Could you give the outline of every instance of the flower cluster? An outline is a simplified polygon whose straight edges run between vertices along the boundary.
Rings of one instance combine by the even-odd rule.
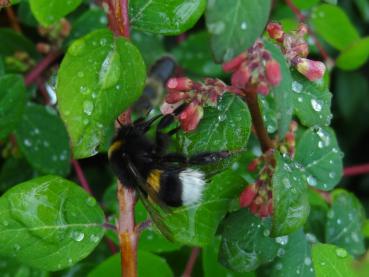
[[[306,58],[309,53],[308,45],[304,38],[308,31],[308,30],[305,24],[301,23],[297,31],[292,32],[288,33],[284,32],[282,26],[278,23],[272,22],[267,25],[267,31],[270,37],[278,43],[288,62],[294,67],[302,74],[311,81],[319,79],[323,76],[325,71],[325,64],[319,61],[314,61]]]
[[[232,72],[231,82],[232,86],[244,91],[254,91],[261,94],[266,95],[269,93],[271,87],[279,84],[282,78],[279,63],[273,59],[269,51],[264,48],[264,45],[261,40],[257,40],[254,45],[245,52],[244,52],[227,62],[223,64],[223,70],[226,72]]]
[[[295,134],[297,130],[298,126],[298,124],[296,121],[292,121],[290,125],[289,131],[286,133],[285,137],[284,142],[281,143],[279,147],[281,153],[283,154],[287,154],[292,158],[294,157],[295,153]]]
[[[165,101],[161,107],[161,112],[164,114],[172,113],[175,109],[185,103],[187,104],[183,111],[178,116],[182,129],[187,132],[195,129],[203,116],[203,107],[207,105],[210,106],[216,106],[218,98],[227,90],[230,88],[220,80],[207,78],[202,82],[196,82],[186,77],[177,77],[169,79],[166,86],[168,91]]]
[[[40,35],[48,40],[50,42],[39,42],[36,46],[39,53],[45,54],[49,53],[53,47],[58,48],[60,48],[64,40],[64,39],[68,37],[71,31],[71,24],[66,19],[62,18],[60,21],[47,27],[41,26],[39,26],[38,31]]]

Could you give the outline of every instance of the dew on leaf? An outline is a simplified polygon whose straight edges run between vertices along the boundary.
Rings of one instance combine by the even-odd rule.
[[[300,83],[296,81],[293,81],[292,84],[292,90],[297,93],[300,93],[302,91],[303,87],[304,86]]]
[[[336,251],[335,250],[337,256],[343,258],[345,258],[347,255],[348,254],[346,250],[342,248],[337,248]]]
[[[90,236],[90,240],[95,243],[99,241],[99,236],[93,234]]]
[[[335,172],[330,172],[329,175],[330,178],[335,178],[336,174]]]
[[[87,205],[91,207],[95,206],[96,202],[95,198],[91,197],[88,197],[86,200]]]
[[[72,239],[78,242],[82,241],[84,238],[84,234],[83,232],[73,231],[71,234]]]
[[[240,28],[243,30],[246,30],[247,28],[247,24],[244,20],[241,24]]]
[[[311,265],[312,262],[310,257],[306,257],[304,260],[304,264],[308,266]]]
[[[220,34],[224,31],[225,27],[225,26],[224,22],[218,21],[220,22],[216,22],[214,23],[208,24],[208,28],[209,32],[215,35],[219,35]]]
[[[84,77],[84,73],[81,71],[80,70],[77,74],[77,75],[79,78],[83,78]]]
[[[24,143],[25,145],[29,147],[32,146],[32,142],[30,140],[26,139],[25,138]]]
[[[307,180],[308,184],[312,186],[316,186],[317,184],[317,180],[311,175],[310,174],[307,178]]]
[[[94,107],[93,103],[94,102],[87,100],[83,102],[83,110],[87,115],[91,115],[93,111]]]
[[[75,56],[79,56],[77,55],[81,54],[84,49],[85,45],[85,41],[82,39],[78,39],[80,40],[76,40],[70,47],[68,52],[72,55]]]
[[[314,110],[318,112],[320,112],[322,110],[322,106],[316,99],[312,99],[311,101],[311,105],[313,109]]]
[[[281,245],[286,245],[288,242],[288,236],[281,236],[279,237],[278,237],[275,239],[276,243],[280,244]]]
[[[281,248],[279,248],[277,252],[277,256],[280,257],[284,256],[285,254],[285,249]]]
[[[270,235],[270,231],[267,229],[266,229],[263,231],[263,235],[267,237]]]

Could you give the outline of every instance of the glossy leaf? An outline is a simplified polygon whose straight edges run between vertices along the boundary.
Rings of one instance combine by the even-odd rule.
[[[163,36],[155,34],[136,31],[132,31],[131,36],[132,41],[139,50],[147,66],[154,64],[154,62],[166,54],[166,50],[164,49],[164,45]]]
[[[222,224],[222,239],[219,254],[219,261],[226,267],[238,272],[246,272],[253,271],[261,265],[271,261],[277,255],[278,245],[275,240],[269,237],[270,229],[270,219],[261,219],[253,215],[246,209],[242,209],[230,214]]]
[[[96,200],[87,194],[84,190],[68,180],[55,176],[43,176],[18,185],[7,191],[0,199],[0,234],[0,242],[2,246],[0,250],[0,255],[13,257],[22,263],[45,270],[52,271],[68,267],[87,256],[98,244],[104,233],[103,225],[104,219],[103,211],[96,204]]]
[[[286,158],[281,157],[277,152],[275,157],[276,161],[276,167],[274,172],[272,181],[273,191],[273,215],[272,236],[280,236],[289,234],[299,229],[305,222],[309,213],[309,205],[307,195],[307,183],[306,178],[300,167],[295,163]]]
[[[308,127],[316,125],[325,126],[329,126],[332,116],[330,109],[332,96],[328,89],[322,80],[314,82],[310,81],[300,74],[294,71],[292,75],[293,78],[292,89],[294,112],[297,116],[303,125]]]
[[[138,276],[166,277],[170,277],[174,275],[173,274],[169,266],[165,260],[159,256],[156,255],[149,252],[139,250],[137,253],[138,266],[137,267],[138,272]],[[88,274],[88,277],[94,277],[109,276],[113,277],[117,276],[121,276],[121,259],[119,253],[110,257],[103,262]]]
[[[312,248],[312,254],[314,267],[316,276],[322,276],[348,277],[353,277],[357,275],[353,272],[352,264],[352,257],[348,254],[346,250],[337,247],[333,245],[327,244],[315,244]]]
[[[241,192],[244,186],[244,181],[230,170],[221,173],[213,177],[209,182],[200,203],[190,206],[185,206],[171,210],[163,211],[158,207],[145,204],[156,226],[168,239],[185,244],[197,246],[203,246],[211,242],[216,232],[219,223],[227,212],[230,201]]]
[[[70,167],[70,156],[69,139],[64,125],[54,109],[35,104],[30,104],[26,106],[21,122],[15,132],[17,142],[22,152],[30,164],[36,169],[41,172],[46,173],[62,175],[66,175],[69,171]]]
[[[182,33],[193,27],[204,11],[206,3],[206,0],[148,0],[150,1],[142,0],[131,0],[129,3],[129,16],[132,27],[142,31],[168,35],[174,35]]]
[[[364,237],[362,231],[365,219],[365,213],[363,207],[357,198],[352,194],[344,190],[340,189],[335,191],[332,193],[333,203],[327,215],[328,219],[326,223],[326,242],[346,249],[349,253],[355,257],[362,255],[365,251]]]
[[[93,32],[82,38],[75,41],[70,47],[59,69],[57,85],[58,105],[61,116],[65,123],[72,142],[74,157],[79,158],[88,157],[97,153],[96,147],[105,142],[108,131],[113,125],[115,118],[138,98],[143,88],[146,74],[144,63],[138,50],[130,42],[123,38],[114,38],[111,32],[103,29]]]
[[[1,275],[4,276],[13,277],[11,276],[20,277],[47,277],[49,276],[48,272],[33,268],[23,264],[20,264],[16,259],[12,258],[1,257],[0,260],[0,265]]]
[[[338,57],[336,61],[337,66],[342,69],[345,70],[354,70],[365,64],[368,59],[369,55],[369,37],[367,37],[357,41],[348,48],[342,51],[340,55]]]
[[[29,0],[32,12],[38,21],[43,25],[49,25],[54,23],[74,10],[81,4],[82,0],[51,0],[53,1],[45,0]]]
[[[308,9],[313,7],[321,1],[317,0],[292,0],[292,2],[297,8],[302,9]]]
[[[19,123],[23,114],[25,105],[25,87],[21,76],[8,74],[10,75],[6,75],[0,76],[0,139],[2,139],[15,129]]]
[[[182,152],[188,155],[204,152],[228,150],[240,150],[246,146],[249,137],[251,125],[251,117],[248,109],[245,103],[237,96],[229,94],[225,94],[219,102],[216,108],[209,107],[204,110],[204,116],[201,120],[199,126],[192,132],[186,133],[180,136],[180,144]]]
[[[344,11],[340,7],[332,5],[327,4],[323,4],[313,9],[313,12],[311,16],[311,23],[314,28],[315,32],[321,36],[331,45],[337,49],[343,50],[359,40],[359,35],[357,31]]]
[[[27,53],[34,58],[39,56],[32,42],[27,38],[11,29],[5,28],[0,28],[0,42],[1,40],[0,49],[0,55],[7,56],[13,55],[15,52],[19,51],[23,51]]]
[[[268,96],[266,97],[260,95],[259,99],[264,97],[265,101],[261,100],[261,103],[268,105],[269,113],[265,113],[266,117],[267,128],[270,133],[274,132],[276,127],[278,130],[278,134],[282,139],[288,130],[292,117],[293,108],[292,89],[292,79],[290,71],[284,57],[279,49],[275,45],[268,41],[265,41],[265,48],[271,52],[274,59],[276,59],[280,66],[282,77],[281,83],[277,86],[272,88]]]
[[[191,73],[206,77],[211,76],[217,76],[222,75],[222,69],[220,65],[214,63],[211,56],[210,47],[210,35],[206,32],[199,32],[189,36],[186,40],[173,50],[173,54],[180,65],[185,69]]]
[[[38,23],[31,11],[29,2],[27,1],[21,1],[19,5],[18,4],[17,14],[18,18],[22,23],[31,27],[37,27]]]
[[[306,277],[315,277],[312,261],[311,252],[311,246],[307,240],[305,234],[301,229],[296,232],[291,234],[287,237],[288,239],[283,238],[284,240],[279,239],[279,242],[283,242],[283,243],[278,250],[276,259],[274,259],[272,264],[269,264],[262,269],[262,274],[258,274],[259,277],[293,277],[297,276]]]
[[[268,20],[271,7],[271,0],[265,0],[261,1],[255,0],[236,0],[231,3],[227,0],[215,0],[208,2],[206,14],[206,22],[207,28],[211,36],[211,47],[216,61],[220,63],[230,59],[249,48],[262,33]]]
[[[322,190],[330,190],[338,184],[343,174],[342,154],[340,150],[333,130],[328,127],[313,127],[305,131],[297,144],[295,160],[299,162],[304,167],[307,178],[309,184]]]

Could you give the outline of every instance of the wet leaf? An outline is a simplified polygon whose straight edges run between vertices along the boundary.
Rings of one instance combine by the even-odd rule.
[[[0,250],[0,255],[11,256],[20,262],[34,267],[49,271],[59,270],[74,264],[88,255],[98,244],[104,233],[103,225],[104,221],[103,212],[94,199],[83,190],[72,182],[56,176],[44,176],[20,184],[7,191],[0,199],[0,242],[2,246]]]
[[[72,142],[73,152],[75,158],[89,157],[97,153],[97,147],[105,142],[108,132],[117,116],[132,104],[139,96],[143,88],[146,74],[144,63],[138,50],[130,42],[123,38],[114,38],[111,32],[103,29],[93,32],[82,38],[75,41],[70,47],[59,69],[57,86],[58,106],[62,118],[65,123]]]

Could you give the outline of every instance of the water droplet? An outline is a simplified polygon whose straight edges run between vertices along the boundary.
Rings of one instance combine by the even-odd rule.
[[[100,39],[99,43],[101,46],[105,46],[107,42],[108,41],[104,38]]]
[[[77,56],[82,53],[83,50],[85,46],[85,41],[82,39],[78,39],[80,40],[76,40],[70,47],[68,51],[68,53],[69,53],[74,56]]]
[[[310,257],[306,257],[304,260],[305,265],[309,266],[309,264],[310,266],[312,262]]]
[[[302,97],[298,97],[298,102],[302,103],[303,102],[303,98]]]
[[[320,264],[321,266],[325,266],[327,264],[325,262],[321,262]]]
[[[87,100],[83,102],[83,110],[87,115],[91,115],[93,111],[94,107],[93,103],[94,102]]]
[[[296,272],[297,275],[301,274],[300,273],[300,269],[297,269]]]
[[[275,266],[276,270],[280,271],[281,269],[282,271],[283,265],[281,263],[277,263]]]
[[[244,20],[241,24],[241,26],[240,26],[242,30],[246,30],[247,28],[247,24]]]
[[[221,122],[225,120],[226,119],[226,115],[225,114],[221,114],[218,116],[218,120]]]
[[[99,20],[100,23],[105,25],[106,23],[107,25],[107,20],[106,16],[101,16]]]
[[[328,210],[327,217],[331,219],[335,216],[335,214],[333,210],[330,210],[329,212]]]
[[[74,261],[70,258],[68,258],[68,264],[72,264],[73,262]]]
[[[34,130],[34,134],[39,134],[40,132],[38,128],[35,128]]]
[[[80,78],[84,77],[84,73],[81,71],[80,70],[77,74],[78,77]]]
[[[25,138],[24,143],[25,145],[29,147],[32,146],[32,142],[30,140],[26,139]]]
[[[224,22],[219,21],[219,22],[212,23],[208,24],[208,29],[210,33],[217,35],[221,34],[224,30],[225,29],[225,25]]]
[[[91,207],[95,206],[96,202],[95,198],[91,197],[88,197],[86,200],[87,205]]]
[[[317,243],[318,241],[315,235],[311,233],[307,233],[305,236],[307,241],[311,243]]]
[[[300,93],[302,91],[303,87],[304,86],[300,83],[296,81],[293,81],[292,84],[292,90],[297,93]]]
[[[311,101],[311,105],[314,110],[318,112],[320,112],[322,110],[322,106],[316,99],[312,99]]]
[[[321,148],[325,147],[324,146],[322,141],[319,141],[318,143],[318,147]]]
[[[329,177],[333,179],[334,177],[335,179],[336,173],[334,172],[330,172],[329,175]]]
[[[8,221],[4,220],[3,223],[4,226],[8,226],[9,225]]]
[[[99,241],[100,237],[99,239],[99,236],[93,234],[90,236],[90,240],[95,243]]]
[[[285,249],[281,248],[279,248],[277,252],[277,256],[280,257],[284,256],[285,254]]]
[[[337,256],[343,258],[345,258],[347,255],[347,251],[345,249],[341,248],[337,248],[336,251],[335,250]]]
[[[275,239],[276,243],[277,243],[281,245],[286,245],[288,242],[288,236],[280,236],[282,237],[278,237]]]
[[[287,189],[291,188],[291,184],[288,178],[283,178],[283,180],[282,181],[286,189]]]
[[[337,219],[337,223],[339,226],[342,222],[341,219]]]
[[[307,178],[307,180],[308,184],[312,186],[316,186],[317,184],[317,182],[315,178],[311,175],[310,174]]]
[[[270,231],[267,229],[266,229],[263,231],[263,235],[267,237],[270,235]]]
[[[106,89],[116,85],[120,78],[121,69],[120,56],[118,52],[114,49],[112,49],[108,54],[104,60],[101,66],[99,74],[99,82],[101,86],[102,89]]]
[[[84,234],[83,232],[73,231],[71,234],[72,239],[78,242],[82,241],[84,238]]]
[[[19,244],[15,244],[14,246],[14,250],[17,251],[19,251],[21,248]]]
[[[84,86],[81,86],[80,89],[81,94],[86,95],[90,93],[90,89]]]

